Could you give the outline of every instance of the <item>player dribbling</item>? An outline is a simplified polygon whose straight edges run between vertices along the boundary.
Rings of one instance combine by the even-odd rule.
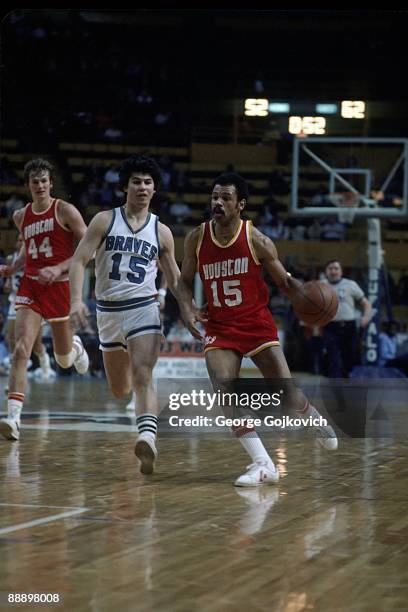
[[[281,291],[291,299],[301,284],[287,273],[278,258],[276,247],[271,240],[253,227],[251,222],[240,218],[248,199],[248,188],[244,179],[236,173],[224,173],[215,179],[211,197],[212,219],[194,230],[186,237],[183,261],[178,293],[180,307],[184,322],[194,337],[203,339],[196,325],[197,320],[205,325],[205,358],[208,371],[214,390],[227,389],[229,381],[238,378],[243,356],[250,357],[266,379],[290,379],[291,375],[279,341],[276,326],[268,307],[269,296],[267,287],[262,277],[263,269],[268,273]],[[236,480],[235,486],[253,486],[278,482],[279,473],[257,433],[253,427],[241,426],[234,429],[235,434],[253,461],[248,470]],[[195,308],[192,301],[192,287],[197,267],[204,286],[204,291],[208,306],[208,320]],[[299,415],[316,418],[320,416],[301,391],[293,386],[291,390],[293,406]],[[335,450],[338,444],[334,429],[330,425],[315,428],[319,442],[328,450]]]

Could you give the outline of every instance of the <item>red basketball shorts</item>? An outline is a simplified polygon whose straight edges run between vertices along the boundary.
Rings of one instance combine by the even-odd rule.
[[[234,319],[232,315],[230,321],[222,322],[209,321],[205,326],[206,334],[204,348],[205,353],[210,350],[219,349],[228,349],[233,350],[243,356],[251,357],[270,346],[278,346],[279,342],[278,333],[276,325],[269,310],[266,308],[257,312],[250,318],[249,317]]]
[[[61,281],[55,282],[50,285],[40,284],[37,280],[23,276],[16,298],[16,310],[23,307],[27,307],[39,314],[46,320],[52,322],[68,320],[70,309],[70,298],[69,281]]]

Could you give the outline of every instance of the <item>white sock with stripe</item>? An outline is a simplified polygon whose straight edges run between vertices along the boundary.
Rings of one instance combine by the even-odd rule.
[[[158,418],[156,415],[148,413],[144,413],[136,417],[139,434],[144,434],[142,435],[151,437],[153,441],[156,439],[157,434]]]
[[[269,455],[256,431],[254,428],[249,428],[244,425],[232,428],[235,435],[251,458],[254,463],[258,461],[266,461],[274,465],[272,460]]]
[[[8,418],[15,420],[19,423],[25,395],[23,393],[13,392],[9,391],[8,396],[7,406],[8,412]]]

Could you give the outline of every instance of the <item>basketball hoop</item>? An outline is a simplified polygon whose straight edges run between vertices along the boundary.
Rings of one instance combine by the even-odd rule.
[[[347,207],[340,208],[337,212],[339,221],[342,223],[351,224],[353,223],[358,206],[349,207],[345,206]]]
[[[331,203],[338,208],[336,212],[341,223],[352,224],[356,215],[356,211],[360,204],[361,198],[361,194],[348,191],[345,192],[333,193],[328,196]]]

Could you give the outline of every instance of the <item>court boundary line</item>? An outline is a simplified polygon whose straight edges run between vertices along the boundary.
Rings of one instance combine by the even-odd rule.
[[[35,519],[7,527],[0,528],[0,536],[14,532],[23,529],[27,529],[39,525],[50,523],[62,519],[67,518],[87,512],[89,508],[72,508],[70,511],[69,511],[47,516],[39,519]],[[68,508],[70,507],[46,506],[37,506],[29,504],[12,504],[2,503],[1,506],[35,507],[39,508],[43,507],[56,508]]]
[[[53,505],[33,504],[19,504],[4,502],[0,502],[0,506],[24,507],[43,508],[64,509],[74,510],[78,509],[82,509],[85,507],[78,507]]]

